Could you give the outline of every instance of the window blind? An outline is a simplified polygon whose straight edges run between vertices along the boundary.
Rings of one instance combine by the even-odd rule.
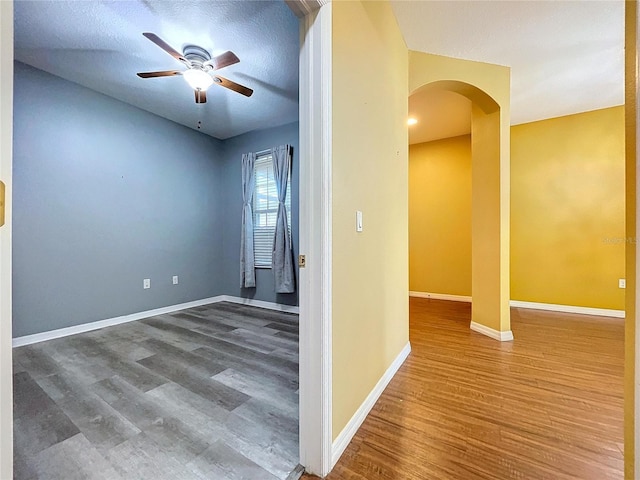
[[[255,185],[253,210],[254,214],[254,245],[255,267],[271,268],[272,254],[276,220],[277,216],[278,200],[277,190],[273,171],[272,154],[257,156],[254,166],[255,176]],[[287,223],[290,236],[291,214],[290,173],[289,171],[287,182],[287,194],[285,198],[285,206],[287,213]]]

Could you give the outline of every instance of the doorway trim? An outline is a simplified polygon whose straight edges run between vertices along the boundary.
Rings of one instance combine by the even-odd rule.
[[[11,253],[12,231],[11,205],[12,165],[13,85],[13,1],[0,1],[0,179],[6,184],[5,199],[5,224],[0,227],[0,479],[13,478],[13,410],[12,365],[12,324]]]
[[[306,266],[300,269],[299,295],[300,301],[300,462],[308,472],[323,477],[332,469],[332,351],[331,340],[332,290],[332,225],[331,204],[332,92],[332,5],[323,1],[304,0],[294,3],[304,5],[304,16],[300,21],[300,192],[300,252],[306,256]]]

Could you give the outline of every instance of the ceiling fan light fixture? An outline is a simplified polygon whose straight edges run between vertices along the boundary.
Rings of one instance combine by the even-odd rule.
[[[251,97],[253,90],[216,74],[214,78],[209,72],[216,71],[239,62],[238,58],[233,52],[228,51],[214,57],[206,50],[196,45],[185,45],[182,54],[170,46],[156,35],[147,31],[143,35],[167,53],[187,67],[186,71],[174,70],[136,73],[141,78],[152,78],[182,75],[193,90],[195,95],[195,102],[199,104],[206,103],[206,91],[214,82],[218,85],[247,97]]]
[[[184,72],[183,75],[184,78],[187,82],[194,90],[198,90],[205,91],[214,83],[213,78],[209,74],[202,70],[196,68],[192,68]]]

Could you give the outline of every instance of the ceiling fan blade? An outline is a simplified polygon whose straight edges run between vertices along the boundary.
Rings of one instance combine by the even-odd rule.
[[[243,95],[249,97],[253,94],[253,90],[249,88],[239,84],[220,76],[213,76],[214,83],[234,91]]]
[[[145,72],[141,72],[137,73],[138,76],[142,78],[146,78],[163,77],[169,76],[182,75],[181,71],[174,70],[171,70],[167,71]]]
[[[213,70],[218,70],[225,67],[238,63],[240,60],[232,51],[228,51],[224,53],[213,58],[204,63],[207,65],[211,65]]]
[[[195,96],[195,103],[198,104],[202,103],[206,103],[207,99],[206,98],[206,91],[200,90],[194,90]]]
[[[188,63],[188,60],[179,52],[174,49],[156,35],[153,33],[148,32],[144,32],[143,35],[158,46],[164,50],[173,57],[178,60],[184,63]]]

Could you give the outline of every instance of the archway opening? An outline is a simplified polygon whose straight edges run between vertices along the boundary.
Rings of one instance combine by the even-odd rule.
[[[502,137],[500,104],[487,93],[474,85],[457,80],[437,80],[426,84],[413,91],[410,97],[410,112],[416,121],[421,115],[427,124],[416,129],[417,135],[410,131],[410,184],[410,290],[413,295],[453,300],[472,301],[471,328],[500,340],[511,340],[509,309],[508,266],[508,221],[504,224],[504,194],[508,195],[508,165],[505,169],[501,150],[506,147]],[[427,214],[426,220],[420,218],[421,210]]]

